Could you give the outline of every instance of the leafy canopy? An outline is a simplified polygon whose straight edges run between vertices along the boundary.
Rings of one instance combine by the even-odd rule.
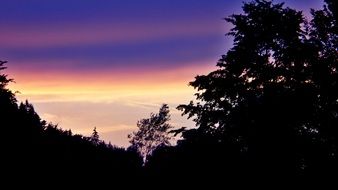
[[[328,7],[318,11],[312,11],[313,17],[312,21],[308,23],[300,11],[284,7],[283,3],[275,3],[263,0],[258,0],[243,4],[243,14],[234,14],[224,20],[234,25],[228,35],[233,36],[234,41],[233,46],[217,63],[218,69],[206,75],[197,76],[190,85],[197,89],[196,102],[192,101],[188,104],[178,106],[178,109],[183,111],[183,115],[187,115],[196,122],[198,134],[209,135],[217,142],[240,145],[242,152],[255,160],[262,160],[267,159],[272,161],[291,162],[287,166],[294,164],[299,168],[304,168],[312,163],[314,159],[330,159],[337,154],[338,122],[338,62],[336,1],[327,0]],[[186,140],[193,139],[185,131]]]
[[[157,147],[162,146],[169,146],[171,137],[167,134],[169,129],[174,128],[168,123],[170,120],[169,107],[167,104],[163,104],[159,110],[158,114],[151,113],[150,118],[142,119],[137,122],[138,131],[132,133],[127,136],[130,138],[131,147],[135,148],[143,157],[146,162],[147,156],[151,155],[151,154]]]

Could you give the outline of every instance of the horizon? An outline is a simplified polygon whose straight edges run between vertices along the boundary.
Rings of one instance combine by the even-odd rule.
[[[232,40],[224,35],[232,28],[222,18],[241,11],[242,1],[209,1],[205,0],[191,1],[160,1],[149,0],[145,3],[134,1],[95,2],[74,0],[70,1],[47,2],[39,0],[27,2],[8,0],[1,6],[0,32],[3,44],[0,50],[0,58],[8,61],[6,73],[17,82],[10,85],[11,90],[20,92],[17,96],[19,101],[29,100],[43,119],[58,125],[61,129],[70,129],[75,133],[90,135],[95,126],[98,130],[100,137],[107,142],[124,147],[128,146],[127,134],[135,130],[137,121],[157,112],[162,103],[168,103],[172,117],[171,123],[177,127],[185,126],[190,127],[194,126],[193,122],[181,116],[181,112],[175,109],[179,104],[188,103],[193,97],[195,90],[187,84],[197,75],[206,74],[214,69],[217,61],[232,45]],[[314,0],[308,1],[296,1],[288,0],[285,5],[298,10],[303,10],[307,16],[310,8],[320,9],[323,3]]]

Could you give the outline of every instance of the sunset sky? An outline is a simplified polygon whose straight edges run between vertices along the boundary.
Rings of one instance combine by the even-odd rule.
[[[215,68],[216,62],[232,44],[231,38],[225,36],[231,26],[222,19],[233,13],[240,13],[243,0],[105,0],[1,0],[0,11],[0,60],[9,60],[7,74],[17,82],[9,87],[14,91],[21,91],[17,96],[20,101],[27,99],[32,103],[42,118],[55,124],[64,129],[70,129],[75,133],[90,135],[95,125],[102,140],[121,146],[128,146],[127,134],[136,129],[137,120],[148,117],[151,112],[157,112],[162,103],[168,103],[171,108],[172,124],[178,127],[195,125],[184,117],[175,108],[178,104],[187,103],[193,99],[194,90],[187,84],[198,74],[206,74]],[[308,12],[310,8],[320,9],[322,2],[318,0],[287,0],[285,5]]]

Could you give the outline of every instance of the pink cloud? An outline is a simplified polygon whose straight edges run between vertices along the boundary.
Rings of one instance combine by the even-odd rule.
[[[222,20],[217,20],[217,23],[208,21],[199,20],[198,22],[184,21],[180,22],[156,23],[81,23],[77,24],[49,25],[28,25],[10,26],[0,30],[1,41],[2,47],[48,47],[53,46],[78,45],[88,45],[98,43],[127,43],[173,37],[184,36],[195,36],[219,34],[224,34],[226,30],[218,27],[223,25]]]
[[[134,84],[143,83],[155,84],[165,82],[186,82],[192,80],[195,75],[211,71],[215,68],[214,63],[216,60],[209,60],[201,60],[197,62],[188,62],[183,65],[173,68],[169,68],[164,70],[160,68],[145,69],[137,68],[123,68],[117,69],[113,67],[111,68],[107,67],[94,70],[76,70],[76,72],[70,69],[43,67],[36,67],[35,65],[53,65],[60,66],[70,64],[78,64],[78,61],[73,61],[61,60],[56,61],[50,60],[34,61],[30,60],[18,61],[13,61],[20,64],[9,66],[7,72],[9,76],[14,78],[17,82],[26,84],[35,83],[38,81],[43,84],[50,85],[54,83],[60,83],[64,84],[69,82],[90,84],[105,81],[109,83],[113,81],[116,84],[122,83]],[[160,65],[168,65],[168,62],[161,62]],[[33,65],[31,68],[30,65]]]

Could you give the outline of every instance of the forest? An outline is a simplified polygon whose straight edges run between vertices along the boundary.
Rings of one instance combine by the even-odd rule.
[[[176,108],[195,122],[195,127],[191,128],[182,127],[174,128],[170,123],[169,107],[166,103],[160,107],[158,113],[152,113],[149,118],[140,119],[137,123],[138,130],[129,135],[130,144],[129,148],[122,148],[100,140],[98,131],[94,128],[92,135],[88,137],[73,133],[47,121],[42,120],[30,102],[18,102],[15,92],[8,88],[8,84],[14,81],[6,73],[7,61],[0,61],[0,122],[2,137],[1,156],[4,160],[1,172],[9,179],[24,179],[32,177],[31,183],[46,181],[59,184],[63,181],[71,181],[76,183],[78,177],[82,184],[88,178],[93,183],[118,183],[124,180],[146,184],[150,181],[160,181],[164,183],[209,184],[225,186],[233,179],[242,180],[257,180],[262,183],[266,180],[307,180],[323,178],[330,179],[338,176],[338,13],[338,0],[325,0],[322,10],[311,10],[311,18],[306,19],[302,12],[271,1],[258,0],[243,3],[243,13],[230,15],[224,19],[234,27],[226,35],[233,36],[233,45],[217,62],[217,69],[206,75],[197,75],[190,84],[196,91],[195,100],[181,104]],[[172,137],[180,137],[175,145],[171,145]]]

